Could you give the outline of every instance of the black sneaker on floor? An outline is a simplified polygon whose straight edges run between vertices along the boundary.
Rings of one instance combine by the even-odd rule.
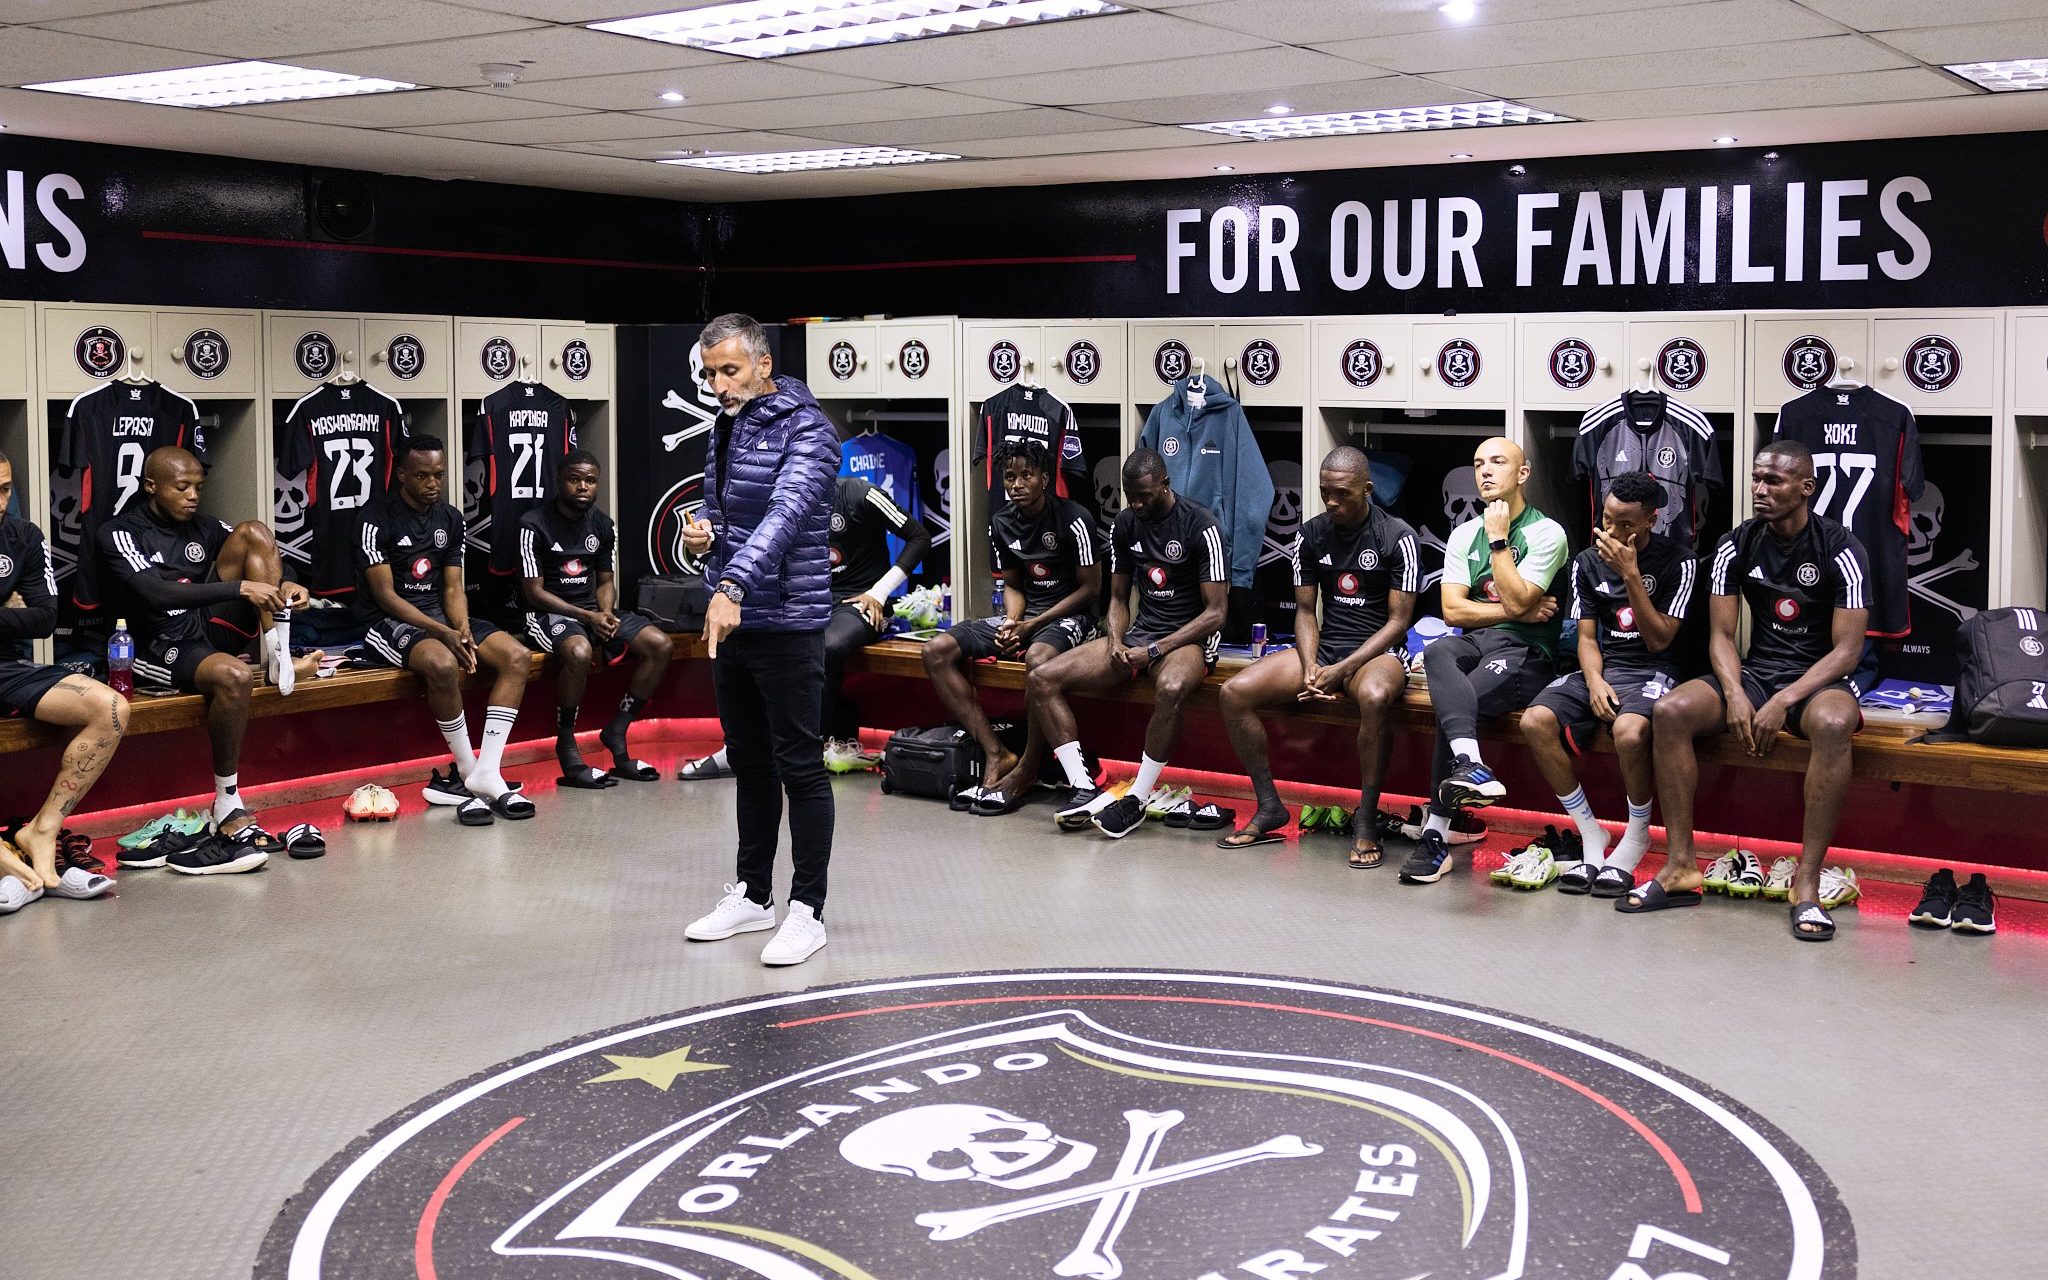
[[[1112,838],[1121,839],[1144,824],[1146,814],[1143,800],[1134,794],[1125,794],[1093,817],[1093,825],[1104,834]]]
[[[423,798],[431,805],[455,807],[463,804],[473,797],[473,793],[466,787],[457,773],[455,765],[451,763],[444,774],[438,770],[433,772],[423,790]]]
[[[1951,927],[1954,931],[1984,934],[1995,934],[1995,896],[1983,874],[1977,873],[1958,891],[1952,912]]]
[[[1456,810],[1486,807],[1503,798],[1506,792],[1505,786],[1481,763],[1460,757],[1457,764],[1439,783],[1436,794],[1438,803],[1444,808]]]
[[[1958,888],[1952,870],[1944,867],[1932,874],[1926,883],[1922,898],[1908,916],[1909,924],[1929,928],[1949,928],[1958,893]]]
[[[1445,837],[1446,843],[1454,848],[1483,841],[1488,833],[1487,824],[1474,813],[1462,809],[1452,814],[1450,820],[1450,833]],[[1429,815],[1425,807],[1418,805],[1411,807],[1405,820],[1395,819],[1393,833],[1411,840],[1420,840]],[[1394,815],[1381,815],[1390,818]]]
[[[1409,857],[1400,868],[1399,881],[1405,884],[1418,884],[1433,883],[1443,878],[1451,868],[1451,853],[1441,834],[1426,830]]]
[[[1105,788],[1088,787],[1084,788],[1071,788],[1059,802],[1055,814],[1056,823],[1062,830],[1078,830],[1089,825],[1096,813],[1107,807],[1113,798]]]
[[[202,841],[212,838],[210,832],[203,831],[197,834],[172,831],[160,836],[147,846],[137,849],[117,848],[116,861],[120,868],[130,870],[158,868],[165,866],[171,854],[188,849]]]
[[[234,874],[254,871],[267,864],[269,853],[252,845],[237,844],[230,838],[212,835],[201,837],[189,847],[180,848],[169,854],[165,866],[170,870],[187,876]]]

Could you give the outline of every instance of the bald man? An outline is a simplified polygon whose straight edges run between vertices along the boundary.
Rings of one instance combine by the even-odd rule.
[[[200,511],[206,474],[195,456],[180,447],[155,449],[145,460],[141,500],[99,529],[96,549],[108,580],[121,583],[120,607],[136,636],[135,675],[139,692],[200,694],[205,698],[215,786],[213,821],[222,837],[218,860],[202,866],[170,865],[193,875],[254,870],[283,845],[255,822],[239,795],[238,766],[258,670],[243,660],[243,653],[261,653],[281,691],[289,693],[292,680],[317,673],[320,653],[292,660],[288,645],[289,612],[309,601],[304,586],[284,579],[275,537],[268,526],[256,520],[231,526]],[[165,865],[131,860],[124,855],[123,866]]]
[[[1436,641],[1425,650],[1424,664],[1438,727],[1431,796],[1424,832],[1400,873],[1402,883],[1419,884],[1439,881],[1451,867],[1448,840],[1453,815],[1459,810],[1486,807],[1505,795],[1505,789],[1483,762],[1477,737],[1480,718],[1522,709],[1550,681],[1560,632],[1551,584],[1569,557],[1564,528],[1524,500],[1531,469],[1520,446],[1496,436],[1476,448],[1472,465],[1478,493],[1487,504],[1481,516],[1457,527],[1446,544],[1441,590],[1442,618],[1465,634]]]

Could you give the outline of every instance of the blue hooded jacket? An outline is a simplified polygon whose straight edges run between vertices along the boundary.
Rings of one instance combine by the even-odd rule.
[[[1188,406],[1185,381],[1150,411],[1138,444],[1161,452],[1174,492],[1212,511],[1221,527],[1230,566],[1230,585],[1238,589],[1252,586],[1275,493],[1271,476],[1242,407],[1215,379],[1204,376],[1205,404],[1197,411]]]
[[[717,532],[707,560],[707,582],[731,579],[745,590],[740,631],[819,632],[827,625],[833,605],[828,544],[832,494],[840,462],[839,433],[801,381],[777,375],[774,390],[744,404],[726,434],[723,420],[714,425],[706,458],[704,516]],[[723,486],[719,482],[721,436],[727,458]]]

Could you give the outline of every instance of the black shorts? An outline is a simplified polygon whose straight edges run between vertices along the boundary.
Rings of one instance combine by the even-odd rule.
[[[209,607],[202,637],[190,639],[159,638],[137,644],[133,670],[137,689],[152,694],[197,693],[196,672],[205,660],[217,653],[238,657],[253,651],[259,624],[257,610],[247,600],[238,599]]]
[[[1201,641],[1200,648],[1206,668],[1212,674],[1220,657],[1221,631],[1211,633]],[[1124,644],[1130,647],[1143,648],[1164,638],[1133,630],[1127,633],[1124,639]]]
[[[0,661],[0,710],[8,718],[32,718],[34,710],[41,698],[64,679],[74,673],[65,668],[18,660]]]
[[[630,612],[620,614],[618,630],[611,641],[601,640],[591,628],[577,620],[563,615],[528,611],[525,615],[526,636],[544,652],[553,653],[562,640],[573,635],[582,634],[591,644],[593,653],[601,654],[606,665],[616,665],[625,659],[630,642],[637,634],[652,624],[642,615]]]
[[[1565,745],[1575,753],[1585,752],[1601,722],[1592,710],[1588,681],[1582,672],[1572,672],[1553,681],[1532,699],[1530,705],[1545,707],[1557,717]],[[1653,668],[1608,668],[1603,674],[1616,696],[1617,716],[1633,714],[1649,719],[1657,701],[1680,683],[1676,676]]]
[[[433,639],[426,630],[412,624],[388,618],[380,618],[369,627],[364,636],[364,645],[369,655],[385,665],[402,669],[408,668],[410,654],[420,643]],[[501,629],[486,619],[471,617],[469,624],[472,638],[479,646],[492,635],[499,633]]]
[[[1824,687],[1794,705],[1787,714],[1785,724],[1787,730],[1802,737],[1801,721],[1804,712],[1818,694],[1833,689],[1844,691],[1859,703],[1857,731],[1864,725],[1860,705],[1860,691],[1853,676]],[[1743,692],[1754,707],[1760,706],[1780,690],[1795,682],[1798,677],[1764,679],[1746,667],[1742,671]],[[1725,702],[1725,695],[1718,677],[1710,672],[1700,678]]]
[[[1323,667],[1335,665],[1349,658],[1358,649],[1356,644],[1342,641],[1332,642],[1328,638],[1320,636],[1315,660],[1317,665]],[[1385,651],[1386,655],[1405,661],[1405,647],[1396,645]]]
[[[1095,636],[1097,628],[1096,619],[1085,616],[1068,616],[1035,631],[1027,647],[1049,646],[1056,656],[1072,650]],[[948,631],[968,660],[1002,657],[996,641],[998,619],[992,617],[959,622]]]

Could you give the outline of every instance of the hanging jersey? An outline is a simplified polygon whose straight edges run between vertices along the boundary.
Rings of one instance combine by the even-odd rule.
[[[1572,588],[1572,617],[1595,621],[1598,644],[1606,666],[1671,668],[1677,641],[1654,653],[1643,639],[1623,576],[1600,559],[1596,547],[1580,552],[1574,562]],[[1638,567],[1650,602],[1665,616],[1683,622],[1692,608],[1698,563],[1692,552],[1673,537],[1652,533],[1648,546],[1638,553]]]
[[[154,382],[139,385],[116,381],[103,384],[71,401],[61,436],[57,465],[70,473],[81,474],[80,505],[81,546],[72,596],[83,610],[98,607],[97,533],[108,521],[128,510],[140,493],[145,459],[156,448],[176,446],[189,450],[205,465],[209,461],[196,403]]]
[[[483,401],[480,419],[467,440],[466,458],[485,463],[482,497],[488,509],[489,570],[498,575],[513,575],[518,571],[518,529],[525,514],[553,496],[560,459],[577,447],[576,420],[568,399],[540,383],[514,382],[501,388]]]
[[[852,437],[842,443],[840,476],[858,478],[876,487],[906,515],[921,519],[923,514],[918,477],[918,460],[915,448],[899,440],[876,433]],[[891,562],[902,554],[903,544],[899,537],[890,534],[886,541],[886,556]]]
[[[1229,582],[1229,564],[1220,528],[1211,512],[1187,498],[1177,496],[1170,511],[1157,522],[1143,518],[1134,507],[1120,511],[1112,531],[1109,562],[1112,576],[1128,575],[1138,590],[1139,602],[1128,633],[1164,637],[1193,621],[1203,611],[1202,584]]]
[[[1094,521],[1084,509],[1071,500],[1048,496],[1037,516],[1029,516],[1007,500],[996,508],[990,522],[990,567],[1025,596],[1025,618],[1038,616],[1079,588],[1079,569],[1096,563]]]
[[[1867,609],[1869,575],[1864,549],[1852,533],[1832,519],[1815,514],[1792,540],[1780,543],[1762,518],[1752,518],[1723,536],[1716,549],[1711,567],[1711,591],[1720,596],[1740,594],[1748,605],[1751,618],[1750,648],[1742,664],[1768,687],[1779,687],[1801,676],[1833,648],[1833,614],[1836,609]]]
[[[322,385],[293,405],[280,429],[276,453],[278,474],[287,478],[305,474],[306,500],[302,538],[281,548],[288,563],[296,565],[295,574],[315,595],[345,596],[355,589],[354,549],[364,512],[381,503],[390,491],[396,461],[409,427],[399,402],[365,383]]]
[[[1924,491],[1925,477],[1916,420],[1909,407],[1869,386],[1840,390],[1821,386],[1782,407],[1773,437],[1800,441],[1814,454],[1816,486],[1810,509],[1847,527],[1867,553],[1871,575],[1869,633],[1881,637],[1900,637],[1911,631],[1907,557],[1911,530],[1910,507]]]
[[[1012,383],[981,404],[978,426],[973,435],[972,460],[981,465],[993,512],[1004,502],[1002,476],[996,472],[994,462],[997,451],[1005,443],[1030,439],[1045,448],[1054,466],[1055,495],[1062,498],[1089,491],[1090,478],[1072,408],[1046,390]]]
[[[444,502],[418,512],[396,492],[365,514],[359,531],[355,554],[358,582],[353,611],[358,621],[375,621],[385,616],[368,587],[368,570],[374,565],[389,565],[397,596],[431,618],[446,623],[443,587],[445,568],[462,566],[464,524],[461,512]]]
[[[828,549],[834,598],[843,599],[866,592],[889,571],[904,545],[901,533],[911,525],[911,518],[882,488],[862,479],[843,476],[837,480],[833,496]]]
[[[1686,546],[1695,547],[1707,488],[1725,485],[1711,421],[1703,413],[1660,392],[1629,392],[1589,411],[1582,417],[1573,455],[1573,477],[1591,481],[1592,521],[1598,526],[1608,487],[1618,475],[1645,470],[1662,483],[1666,500],[1656,514],[1653,532],[1674,537]]]
[[[594,505],[577,520],[564,516],[553,501],[523,516],[520,531],[521,576],[541,579],[544,589],[567,603],[586,609],[597,609],[596,587],[601,574],[614,572],[616,536],[613,520]]]
[[[0,610],[0,661],[10,657],[26,660],[31,657],[30,636],[5,624],[33,611],[47,611],[48,622],[54,626],[56,603],[56,584],[42,530],[32,523],[0,510],[0,602],[19,594],[25,608]],[[34,635],[48,635],[48,628],[35,628]]]
[[[1412,526],[1371,503],[1365,521],[1354,528],[1343,528],[1327,512],[1310,519],[1296,535],[1289,552],[1294,586],[1316,585],[1321,601],[1320,629],[1323,645],[1331,651],[1353,651],[1388,623],[1390,591],[1418,593],[1422,587],[1417,538]]]
[[[123,584],[123,590],[109,592],[110,600],[133,625],[136,639],[144,644],[193,642],[204,638],[209,609],[196,606],[162,611],[147,605],[124,584],[145,575],[181,585],[217,581],[215,561],[233,531],[223,521],[202,513],[182,524],[159,517],[149,501],[135,503],[101,527],[97,545],[102,566],[112,581]]]
[[[1528,505],[1511,526],[1509,536],[1510,552],[1523,579],[1547,593],[1569,556],[1564,528],[1533,507]],[[1466,586],[1472,598],[1498,604],[1501,599],[1492,569],[1490,541],[1485,535],[1483,515],[1455,528],[1446,545],[1442,583]],[[1554,658],[1560,629],[1556,623],[1504,621],[1490,628],[1511,634]]]

